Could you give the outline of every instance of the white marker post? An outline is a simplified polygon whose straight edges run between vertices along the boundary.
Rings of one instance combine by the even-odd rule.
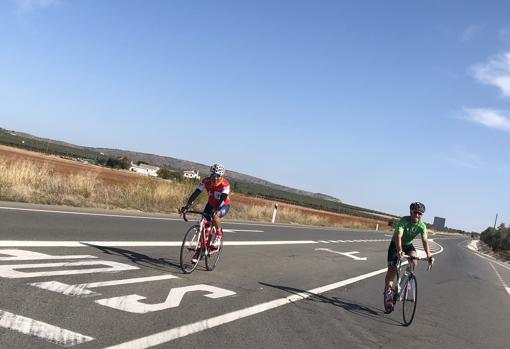
[[[274,223],[275,221],[277,210],[278,206],[279,205],[275,203],[274,206],[273,214],[272,217],[272,221],[270,222]]]

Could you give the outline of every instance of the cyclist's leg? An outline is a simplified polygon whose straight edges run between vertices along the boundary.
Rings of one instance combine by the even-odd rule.
[[[385,291],[392,288],[393,287],[393,283],[397,269],[396,268],[397,263],[398,259],[397,254],[396,245],[394,241],[392,241],[389,246],[387,256],[387,262],[388,268],[385,279],[385,287],[384,289]]]
[[[214,211],[214,207],[208,203],[207,203],[203,211],[204,216],[206,217],[208,221],[212,222],[213,226],[214,224],[215,226],[213,216]],[[210,236],[207,236],[211,234],[206,234],[205,239],[206,237],[206,245],[208,245],[209,240]]]
[[[404,253],[410,256],[416,257],[417,255],[416,249],[415,248],[413,244],[408,245],[404,246],[403,245],[403,249]],[[412,262],[412,270],[415,270],[417,265],[417,260],[413,259]]]
[[[222,237],[221,218],[223,218],[228,212],[230,208],[230,206],[228,205],[224,205],[216,211],[213,218],[217,233],[217,236],[221,238]]]

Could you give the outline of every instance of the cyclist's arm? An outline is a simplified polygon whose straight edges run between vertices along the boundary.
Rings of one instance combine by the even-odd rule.
[[[398,233],[397,235],[396,233],[395,241],[397,250],[397,254],[399,257],[403,254],[402,241],[402,234]]]
[[[422,237],[422,243],[428,259],[430,263],[431,261],[432,263],[433,258],[429,248],[428,239],[426,237]]]
[[[222,193],[220,196],[219,201],[218,208],[220,208],[224,205],[224,201],[227,199],[228,195],[227,193]]]
[[[196,198],[200,195],[202,191],[198,188],[191,194],[187,202],[187,206],[190,207],[193,203]]]

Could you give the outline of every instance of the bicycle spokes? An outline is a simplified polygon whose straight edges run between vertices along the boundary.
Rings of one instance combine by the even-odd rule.
[[[196,268],[201,257],[203,248],[200,237],[200,225],[195,225],[190,228],[185,235],[182,245],[181,244],[180,259],[181,268],[184,273],[190,273]]]

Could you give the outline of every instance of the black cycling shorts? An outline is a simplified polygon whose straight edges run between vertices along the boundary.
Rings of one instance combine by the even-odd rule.
[[[388,266],[396,266],[398,261],[397,250],[395,241],[392,240],[390,244],[388,249],[387,258]],[[402,248],[404,253],[408,255],[409,255],[409,253],[416,250],[412,243],[409,245],[403,245]]]
[[[218,210],[220,214],[220,218],[224,217],[228,212],[230,208],[230,205],[224,205],[220,208],[215,210]],[[204,213],[210,215],[215,208],[211,205],[208,203],[207,203],[204,209]]]

